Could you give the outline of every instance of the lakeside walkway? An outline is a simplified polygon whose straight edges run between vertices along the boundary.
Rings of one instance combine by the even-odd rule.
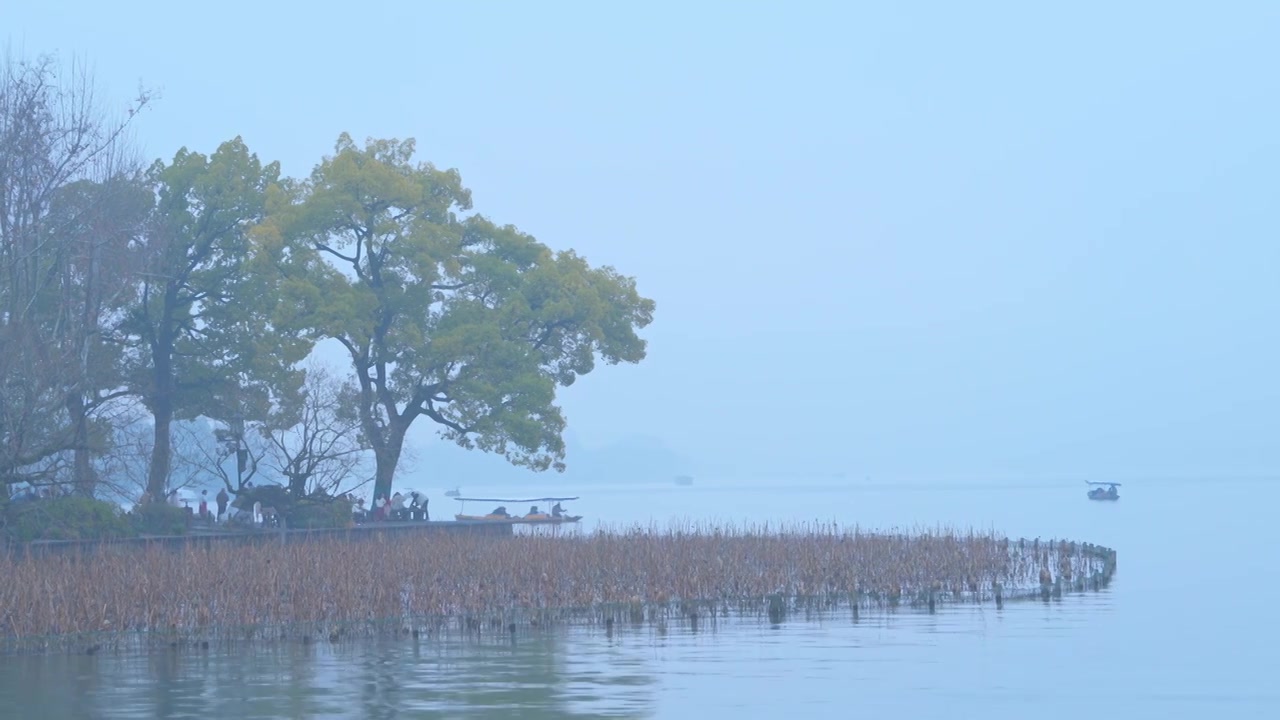
[[[514,535],[514,524],[464,520],[419,520],[415,521],[376,521],[341,528],[297,529],[193,524],[188,533],[183,535],[155,535],[109,540],[60,540],[10,544],[3,549],[10,555],[25,556],[92,552],[107,548],[162,547],[177,549],[196,547],[274,543],[292,545],[331,539],[354,541],[380,540],[392,537],[444,533],[509,537]]]

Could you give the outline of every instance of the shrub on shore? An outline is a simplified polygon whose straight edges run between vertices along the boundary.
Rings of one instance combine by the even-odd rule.
[[[181,535],[186,534],[188,527],[189,513],[186,508],[176,507],[163,503],[148,503],[136,507],[130,514],[136,534],[144,535],[165,536]]]
[[[344,498],[335,498],[327,496],[309,496],[295,501],[283,512],[287,528],[295,529],[321,529],[346,527],[352,524],[352,504]]]
[[[2,516],[4,538],[10,542],[22,543],[43,540],[97,540],[126,538],[136,534],[135,528],[123,511],[113,503],[89,498],[73,496],[41,499],[36,501],[10,502],[4,508]]]

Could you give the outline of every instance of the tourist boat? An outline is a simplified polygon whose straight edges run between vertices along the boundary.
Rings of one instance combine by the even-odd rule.
[[[455,515],[456,521],[486,522],[520,524],[548,524],[555,525],[580,522],[582,515],[555,514],[542,510],[538,510],[536,505],[531,507],[529,513],[522,516],[505,513],[505,504],[522,505],[526,503],[538,503],[576,501],[579,497],[550,497],[519,499],[472,498],[456,497],[461,504],[460,512]],[[499,507],[494,509],[504,512],[475,515],[462,513],[467,502],[500,503]]]
[[[445,497],[450,497],[457,498],[461,496],[460,491],[456,486],[455,489],[449,490],[444,493]]]
[[[1109,501],[1118,500],[1119,496],[1116,489],[1121,483],[1085,481],[1090,485],[1100,486],[1088,491],[1088,498],[1092,500]]]

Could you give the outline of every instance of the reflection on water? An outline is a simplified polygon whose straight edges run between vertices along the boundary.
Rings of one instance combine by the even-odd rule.
[[[634,717],[649,714],[655,677],[645,674],[645,663],[618,657],[615,663],[597,651],[567,653],[575,633],[550,632],[501,642],[455,639],[440,641],[361,642],[338,644],[261,644],[125,656],[103,655],[66,655],[0,658],[0,717],[13,717],[13,710],[39,708],[41,717],[166,718],[203,717],[375,718],[473,715],[487,717],[557,718],[562,717]]]
[[[988,684],[967,665],[992,643],[1030,652],[1056,637],[1073,646],[1072,635],[1111,610],[1111,593],[1077,595],[1047,604],[951,607],[936,615],[914,612],[854,616],[849,612],[795,614],[780,625],[745,619],[723,619],[694,628],[687,625],[627,627],[610,633],[599,629],[559,629],[502,641],[460,639],[304,644],[257,644],[134,655],[11,657],[0,660],[0,709],[39,708],[43,717],[287,717],[291,718],[494,717],[689,717],[729,710],[742,717],[780,717],[799,708],[835,710],[848,703],[888,711],[903,704],[899,693],[947,688],[946,676],[958,680],[953,692]],[[1020,686],[1016,673],[1004,672],[1004,682]],[[1046,675],[1055,659],[1046,656],[1041,667]]]

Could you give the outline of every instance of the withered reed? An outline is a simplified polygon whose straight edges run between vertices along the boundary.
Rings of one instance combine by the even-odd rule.
[[[688,525],[671,528],[607,528],[583,535],[492,537],[458,534],[438,534],[356,542],[320,540],[303,544],[193,547],[179,550],[121,547],[86,553],[27,557],[16,551],[0,557],[0,645],[9,651],[88,650],[131,643],[181,645],[258,638],[332,640],[384,633],[511,632],[524,627],[574,622],[613,624],[672,619],[710,620],[736,613],[754,613],[776,622],[792,609],[850,607],[855,611],[904,606],[934,609],[937,604],[1042,597],[1106,586],[1115,568],[1115,551],[1087,544],[1006,539],[995,534],[957,531],[869,532],[819,524],[772,528]]]

